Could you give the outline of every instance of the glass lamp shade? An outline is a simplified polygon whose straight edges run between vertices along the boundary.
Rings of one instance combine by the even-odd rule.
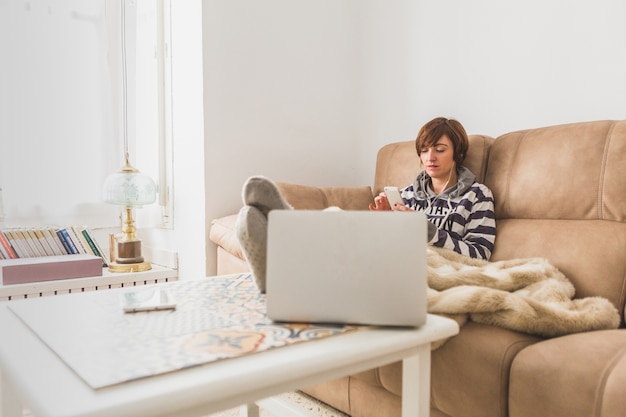
[[[105,202],[126,207],[132,207],[146,205],[155,202],[156,198],[156,185],[150,177],[141,173],[126,161],[126,165],[117,172],[108,176],[104,182],[103,191],[103,198]]]

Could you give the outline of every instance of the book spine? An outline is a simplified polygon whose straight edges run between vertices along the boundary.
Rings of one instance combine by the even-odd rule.
[[[108,266],[106,260],[99,250],[91,236],[89,234],[87,230],[88,229],[83,229],[81,232],[94,254],[102,258],[103,266],[104,267]]]
[[[91,247],[88,243],[78,227],[74,226],[71,227],[71,228],[74,234],[77,238],[80,244],[83,248],[85,252],[86,253],[91,255],[100,256],[93,252],[93,251]]]
[[[57,234],[61,241],[65,249],[68,254],[77,254],[78,252],[69,235],[66,229],[62,228],[57,230]]]
[[[109,253],[102,248],[92,231],[88,228],[85,229],[87,233],[91,238],[93,242],[100,254],[100,255],[104,261],[107,266],[110,262]]]
[[[66,253],[60,251],[55,240],[54,240],[50,234],[48,229],[43,227],[40,231],[42,235],[44,240],[46,240],[47,243],[51,250],[54,256],[55,255],[61,255]]]
[[[91,239],[106,264],[110,264],[110,259],[108,254],[107,252],[103,250],[102,246],[101,246],[93,233],[90,229],[86,227],[84,230]]]
[[[2,254],[4,258],[9,258],[9,252],[7,251],[7,247],[1,237],[0,239],[0,251]],[[6,239],[6,236],[5,238],[2,230],[0,230],[0,235]]]
[[[30,257],[40,257],[41,255],[36,247],[34,243],[26,231],[22,229],[17,229],[16,232],[19,238],[23,243],[23,245],[29,254]]]
[[[55,230],[51,228],[44,228],[43,232],[45,236],[56,255],[64,255],[68,254],[60,239],[57,234]]]
[[[32,231],[37,239],[39,243],[42,247],[47,256],[51,256],[56,255],[46,238],[44,234],[42,229],[32,229]]]
[[[18,258],[18,256],[14,249],[11,245],[4,232],[4,231],[0,230],[0,244],[6,252],[7,256],[7,258]]]
[[[26,242],[22,234],[16,229],[14,229],[8,234],[12,237],[12,241],[15,245],[15,247],[19,248],[18,252],[22,258],[32,257],[33,256],[29,246]]]
[[[78,253],[81,254],[87,253],[85,249],[82,245],[78,237],[71,226],[67,226],[65,229],[70,237],[71,240],[74,244]]]
[[[13,231],[11,230],[7,230],[6,229],[5,234],[11,246],[15,251],[17,255],[18,258],[22,258],[26,257],[24,252],[23,251],[20,243],[17,238],[13,235]]]
[[[23,254],[23,257],[32,257],[32,254],[29,246],[22,235],[16,230],[12,231],[15,241],[20,248]]]
[[[46,256],[48,255],[43,247],[39,241],[38,237],[36,235],[33,230],[25,229],[23,229],[22,232],[26,238],[27,238],[34,250],[36,256]]]

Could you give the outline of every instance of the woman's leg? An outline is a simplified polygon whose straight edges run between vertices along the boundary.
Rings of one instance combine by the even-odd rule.
[[[236,224],[236,235],[241,245],[243,254],[251,270],[256,283],[261,292],[265,292],[266,286],[267,227],[268,223],[268,212],[274,209],[294,209],[283,197],[275,184],[267,178],[262,176],[255,176],[247,179],[242,190],[242,197],[244,205],[239,212]]]

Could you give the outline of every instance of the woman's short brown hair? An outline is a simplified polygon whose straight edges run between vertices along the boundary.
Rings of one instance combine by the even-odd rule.
[[[469,142],[467,134],[463,126],[456,120],[439,117],[430,121],[423,125],[418,134],[415,142],[418,155],[421,155],[421,150],[433,147],[442,136],[447,136],[453,144],[454,150],[454,160],[457,165],[462,165],[468,150]]]

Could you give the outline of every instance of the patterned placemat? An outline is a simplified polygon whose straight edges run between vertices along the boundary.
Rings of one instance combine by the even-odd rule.
[[[353,326],[326,326],[299,324],[275,324],[265,317],[265,296],[260,293],[249,274],[232,276],[216,277],[179,281],[163,284],[177,301],[176,309],[134,313],[123,313],[120,302],[120,291],[106,291],[56,296],[12,302],[9,307],[19,317],[89,385],[94,389],[221,360],[330,336],[356,330]]]

